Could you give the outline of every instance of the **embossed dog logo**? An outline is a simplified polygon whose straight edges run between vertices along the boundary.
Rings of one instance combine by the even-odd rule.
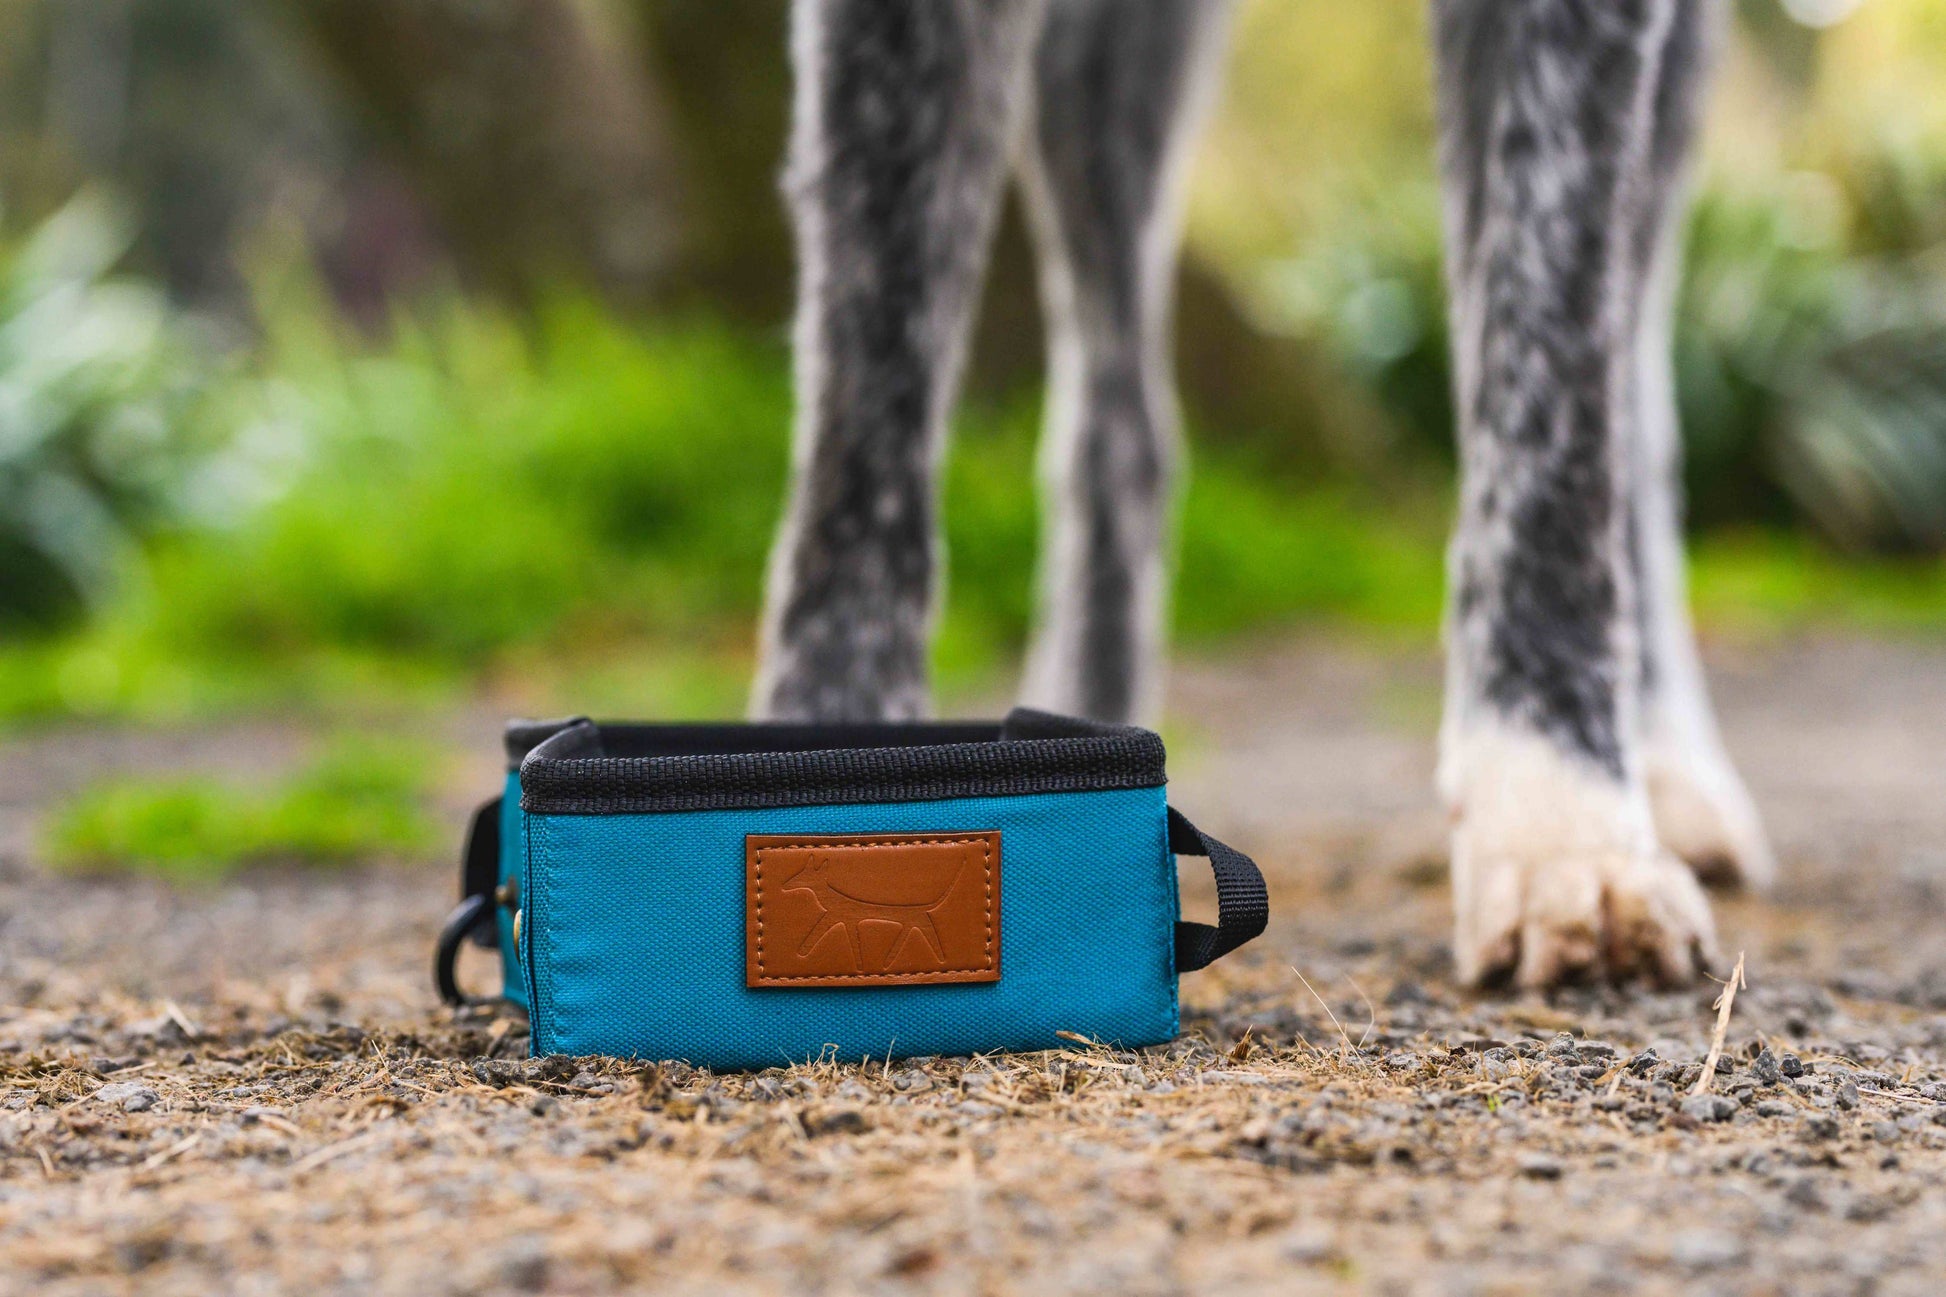
[[[785,892],[802,891],[812,894],[821,913],[798,947],[797,956],[804,959],[835,928],[842,931],[856,973],[884,973],[911,935],[917,933],[940,965],[947,961],[932,913],[947,897],[965,866],[964,856],[937,856],[911,861],[910,866],[893,873],[845,853],[817,852],[784,888]],[[896,931],[874,967],[867,967],[865,925],[890,924]]]

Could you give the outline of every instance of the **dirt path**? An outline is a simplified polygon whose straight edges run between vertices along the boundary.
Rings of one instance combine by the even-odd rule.
[[[1476,1001],[1452,989],[1438,820],[1428,793],[1438,671],[1429,661],[1300,644],[1182,670],[1171,742],[1177,801],[1257,853],[1272,875],[1276,923],[1246,957],[1187,980],[1194,1036],[1151,1054],[1073,1053],[725,1077],[590,1061],[528,1065],[516,1022],[440,1012],[425,987],[426,942],[451,886],[445,866],[320,876],[260,874],[208,892],[50,879],[32,861],[32,817],[62,790],[111,765],[267,765],[291,759],[293,737],[271,727],[214,734],[34,736],[0,747],[0,1291],[67,1293],[596,1291],[624,1285],[673,1292],[1833,1292],[1937,1293],[1946,1283],[1946,648],[1822,642],[1715,661],[1730,737],[1779,840],[1786,880],[1776,898],[1720,906],[1725,946],[1749,955],[1716,1100],[1685,1101],[1707,1043],[1712,992]],[[491,721],[453,722],[490,777]]]

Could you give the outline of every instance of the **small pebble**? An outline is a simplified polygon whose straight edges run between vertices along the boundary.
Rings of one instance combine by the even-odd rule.
[[[1836,1102],[1839,1108],[1849,1111],[1857,1108],[1861,1102],[1859,1091],[1854,1081],[1846,1080],[1838,1088],[1836,1095]]]
[[[1746,1257],[1746,1249],[1739,1239],[1724,1230],[1683,1230],[1672,1239],[1669,1258],[1676,1264],[1691,1269],[1713,1269],[1738,1264]]]
[[[98,1102],[120,1106],[124,1111],[135,1112],[147,1111],[159,1101],[158,1092],[138,1081],[125,1081],[106,1084],[98,1089],[91,1097]]]
[[[1846,1219],[1850,1221],[1867,1223],[1879,1220],[1890,1214],[1891,1204],[1883,1199],[1869,1195],[1861,1195],[1847,1204],[1844,1214]],[[1894,1167],[1897,1159],[1889,1159]]]
[[[1301,1226],[1290,1231],[1279,1244],[1279,1251],[1286,1260],[1299,1264],[1316,1265],[1328,1263],[1337,1257],[1337,1249],[1329,1232],[1321,1227]]]
[[[1815,1182],[1807,1177],[1793,1182],[1784,1194],[1785,1200],[1793,1206],[1806,1210],[1822,1210],[1826,1205],[1823,1195]]]
[[[1718,1123],[1728,1121],[1737,1113],[1739,1106],[1734,1099],[1718,1094],[1703,1094],[1685,1099],[1680,1106],[1680,1112],[1696,1121],[1707,1123]]]
[[[1411,1005],[1430,1005],[1434,1002],[1422,986],[1409,980],[1396,983],[1386,996],[1385,1003],[1390,1007],[1401,1007]]]
[[[516,1241],[503,1256],[501,1262],[501,1273],[506,1286],[519,1291],[539,1291],[547,1286],[549,1275],[549,1259],[545,1248],[536,1240],[522,1239]]]
[[[1563,1165],[1558,1159],[1545,1154],[1529,1153],[1521,1156],[1517,1163],[1519,1174],[1527,1178],[1541,1180],[1557,1180],[1561,1178],[1564,1170]]]
[[[1786,1117],[1791,1115],[1797,1110],[1789,1104],[1780,1100],[1766,1099],[1757,1103],[1755,1109],[1758,1115],[1764,1117]]]
[[[1778,1069],[1785,1078],[1796,1078],[1805,1074],[1807,1070],[1806,1066],[1796,1054],[1787,1052],[1778,1059]]]
[[[529,1081],[540,1080],[558,1082],[566,1082],[578,1071],[573,1060],[561,1055],[528,1060],[517,1065]]]

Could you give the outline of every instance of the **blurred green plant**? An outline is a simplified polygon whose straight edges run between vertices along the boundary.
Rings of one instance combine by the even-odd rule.
[[[211,881],[248,865],[274,863],[330,865],[408,858],[431,851],[443,835],[428,809],[435,766],[428,751],[411,745],[347,737],[332,743],[314,762],[268,789],[243,789],[206,778],[121,778],[89,787],[63,806],[46,832],[46,858],[58,868],[74,872],[144,872],[182,881]]]
[[[205,408],[224,421],[223,448],[202,471],[251,505],[151,540],[147,581],[68,636],[0,649],[0,714],[178,712],[326,697],[342,704],[373,693],[482,680],[503,685],[514,705],[587,707],[601,700],[664,713],[737,709],[766,559],[785,485],[790,395],[783,345],[697,319],[640,331],[585,303],[555,304],[526,325],[489,307],[459,304],[399,325],[386,343],[360,342],[303,290],[285,292],[271,310],[260,361],[213,392]],[[1314,615],[1430,625],[1439,587],[1437,508],[1402,529],[1380,507],[1343,488],[1297,487],[1233,449],[1200,460],[1184,505],[1182,627],[1195,638]],[[977,682],[1020,645],[1028,622],[1038,514],[1031,474],[1040,410],[1027,400],[962,417],[944,488],[952,586],[938,660],[949,679]]]
[[[1797,172],[1785,178],[1782,195],[1719,193],[1699,211],[1695,240],[1710,251],[1692,274],[1685,291],[1682,375],[1692,431],[1691,489],[1707,507],[1703,520],[1739,511],[1735,498],[1725,500],[1728,471],[1755,462],[1813,528],[1848,551],[1946,551],[1946,155],[1890,150],[1854,160],[1844,170]]]
[[[181,514],[194,487],[199,444],[191,429],[201,389],[203,355],[155,285],[113,274],[128,244],[128,229],[110,202],[88,191],[68,203],[15,246],[0,246],[0,628],[47,627],[110,598],[130,573],[129,560],[140,537]]]
[[[1788,172],[1765,186],[1714,184],[1700,194],[1690,228],[1686,273],[1678,301],[1676,342],[1691,522],[1700,531],[1731,525],[1806,526],[1847,551],[1936,553],[1946,549],[1946,156],[1887,145],[1828,170]],[[1375,393],[1392,424],[1392,452],[1451,464],[1453,427],[1437,195],[1430,186],[1392,185],[1360,202],[1300,257],[1265,264],[1251,289],[1255,311],[1270,327],[1329,339],[1348,377]]]

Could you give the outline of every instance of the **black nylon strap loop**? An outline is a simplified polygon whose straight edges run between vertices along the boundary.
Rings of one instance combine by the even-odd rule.
[[[469,939],[478,947],[497,950],[499,941],[495,895],[498,886],[502,798],[496,797],[481,805],[472,816],[461,858],[460,901],[441,929],[434,955],[434,983],[442,1001],[454,1006],[472,1002],[457,985],[456,966],[460,946]]]
[[[497,796],[480,806],[472,817],[462,855],[461,876],[461,900],[477,897],[493,898],[498,885],[501,849],[500,830],[502,799]],[[496,923],[483,920],[468,934],[476,946],[492,949],[498,947],[498,928]],[[486,919],[493,918],[490,907]]]
[[[464,941],[482,925],[491,925],[494,915],[492,898],[488,896],[469,896],[462,900],[443,925],[436,944],[434,959],[434,979],[437,992],[444,1003],[455,1006],[471,1003],[485,1003],[489,1000],[474,1000],[463,992],[457,983],[456,966],[459,950]]]
[[[1178,920],[1176,939],[1178,973],[1200,970],[1263,933],[1268,921],[1268,893],[1261,872],[1250,858],[1201,831],[1173,807],[1168,810],[1169,846],[1176,855],[1203,855],[1210,860],[1217,886],[1219,916],[1217,926]]]

